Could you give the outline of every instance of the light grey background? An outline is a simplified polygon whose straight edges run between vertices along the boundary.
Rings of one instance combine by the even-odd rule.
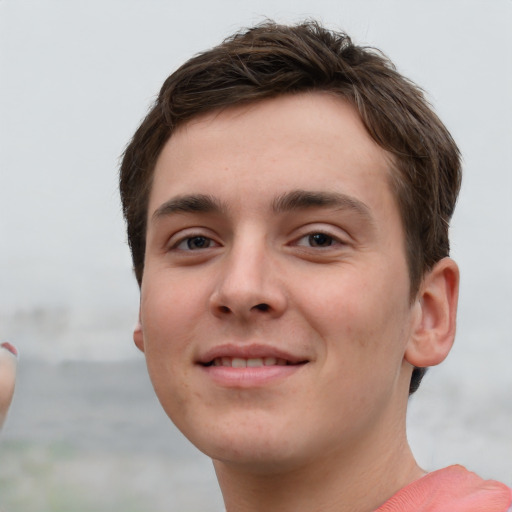
[[[464,159],[464,183],[452,229],[452,255],[460,264],[462,274],[458,337],[453,352],[442,366],[431,371],[410,409],[410,439],[421,463],[430,468],[460,461],[484,475],[512,483],[512,11],[511,0],[292,0],[145,1],[121,0],[0,0],[0,336],[17,344],[23,358],[55,362],[68,360],[93,361],[122,361],[141,357],[131,343],[131,330],[136,318],[138,294],[131,268],[117,192],[117,169],[120,154],[167,75],[192,54],[215,44],[235,30],[270,17],[286,23],[313,16],[333,28],[345,29],[357,43],[376,46],[390,56],[400,71],[421,85],[460,146]]]

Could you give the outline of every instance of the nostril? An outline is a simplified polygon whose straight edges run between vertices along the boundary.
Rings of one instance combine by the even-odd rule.
[[[220,306],[219,309],[222,313],[230,313],[230,309],[226,306]]]
[[[261,304],[257,304],[257,305],[253,307],[253,309],[257,309],[264,312],[268,311],[270,308],[268,304],[262,303]]]

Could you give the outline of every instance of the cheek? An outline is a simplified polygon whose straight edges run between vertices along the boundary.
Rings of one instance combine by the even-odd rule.
[[[141,292],[141,319],[145,337],[145,342],[149,349],[157,349],[152,345],[161,345],[161,349],[169,349],[178,348],[191,337],[200,317],[204,314],[207,303],[200,279],[191,283],[190,279],[181,279],[177,276],[166,276],[164,272],[157,275],[149,277],[143,284]]]
[[[350,364],[348,354],[358,359],[361,364],[374,364],[376,358],[387,352],[399,352],[402,348],[404,325],[407,321],[408,309],[408,279],[400,273],[393,274],[392,270],[378,267],[347,267],[341,269],[338,276],[332,276],[322,281],[311,279],[309,285],[303,287],[308,293],[302,292],[302,315],[324,341],[326,353],[344,352],[345,356],[343,360]]]
[[[186,292],[177,279],[170,280],[152,278],[144,284],[141,293],[141,319],[144,341],[144,350],[149,374],[158,397],[169,415],[169,409],[178,406],[183,401],[187,386],[188,376],[193,358],[191,340],[197,337],[197,331],[199,323],[198,318],[203,313],[200,306],[203,302],[199,295],[200,287],[191,287]]]

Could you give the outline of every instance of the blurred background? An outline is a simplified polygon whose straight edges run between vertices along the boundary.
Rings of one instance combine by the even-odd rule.
[[[357,43],[379,47],[393,60],[401,72],[421,85],[459,145],[464,157],[464,182],[452,229],[452,256],[460,263],[462,277],[458,335],[453,352],[445,363],[429,372],[418,394],[412,399],[409,417],[410,442],[421,464],[428,470],[458,462],[483,475],[512,485],[512,136],[512,0],[453,0],[190,0],[185,2],[170,0],[0,0],[0,341],[9,340],[20,349],[19,378],[14,403],[0,439],[0,508],[6,512],[99,511],[223,510],[210,461],[187,444],[160,409],[146,375],[144,363],[130,338],[137,315],[138,291],[131,270],[117,190],[117,171],[120,155],[166,77],[185,60],[241,28],[269,18],[288,23],[314,17],[330,27],[347,31]]]

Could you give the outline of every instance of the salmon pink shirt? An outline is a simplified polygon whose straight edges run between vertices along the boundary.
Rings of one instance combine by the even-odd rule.
[[[491,480],[485,480],[461,466],[455,465],[430,473],[400,490],[374,512],[512,512],[512,489],[499,482]]]

